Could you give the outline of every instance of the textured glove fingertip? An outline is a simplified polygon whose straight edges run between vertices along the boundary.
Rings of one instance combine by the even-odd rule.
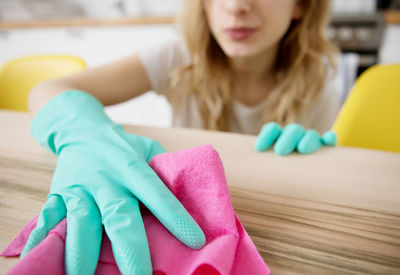
[[[148,251],[148,247],[139,247],[135,244],[124,244],[119,246],[119,247],[114,253],[115,257],[118,267],[122,274],[137,274],[152,275],[152,265],[150,257],[150,252]]]
[[[41,228],[35,228],[31,233],[25,246],[23,250],[20,255],[20,258],[22,258],[30,251],[34,248],[44,239],[47,234],[46,235],[46,231]]]
[[[199,226],[193,219],[181,218],[176,222],[175,229],[175,233],[174,235],[183,243],[189,247],[194,249],[198,249],[202,248],[205,244],[206,242],[206,238],[204,233]]]
[[[284,145],[281,144],[283,143],[277,143],[276,145],[275,143],[274,150],[275,154],[282,156],[284,156],[288,155],[293,152],[293,150]]]
[[[269,122],[263,126],[260,132],[254,145],[255,150],[259,152],[265,151],[268,150],[280,135],[282,131],[282,130],[279,124],[275,122]]]
[[[310,154],[318,150],[322,145],[322,144],[319,133],[313,130],[307,130],[303,138],[302,138],[297,146],[297,151],[301,154]]]
[[[337,142],[337,137],[336,133],[332,131],[328,131],[323,135],[321,139],[323,144],[327,146],[336,146]]]
[[[293,123],[288,125],[283,129],[282,133],[279,138],[274,147],[274,151],[277,155],[284,156],[288,155],[293,152],[296,148],[297,145],[304,135],[305,131],[303,127],[299,124]]]
[[[20,255],[21,258],[25,256],[29,251],[33,249],[44,239],[45,239],[48,233],[53,228],[65,217],[65,206],[62,198],[57,195],[49,195],[49,197],[42,209],[40,214],[37,220],[36,226],[30,234],[26,244],[23,250]]]

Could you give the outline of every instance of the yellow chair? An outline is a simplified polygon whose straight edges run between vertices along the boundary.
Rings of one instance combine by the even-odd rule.
[[[36,84],[42,81],[64,76],[70,74],[80,71],[86,68],[86,63],[80,58],[75,56],[59,55],[40,55],[36,56],[31,56],[14,59],[4,64],[0,69],[0,108],[7,109],[24,111],[28,110],[27,105],[27,100],[29,92]]]
[[[345,102],[334,124],[333,129],[338,134],[338,145],[344,146],[368,148],[373,149],[396,152],[400,152],[400,64],[392,65],[376,65],[370,68],[363,73],[356,82],[349,96]]]

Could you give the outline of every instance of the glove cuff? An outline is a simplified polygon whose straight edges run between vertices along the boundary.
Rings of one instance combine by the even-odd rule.
[[[58,95],[52,99],[43,107],[42,107],[34,118],[30,126],[31,132],[35,140],[39,142],[44,147],[55,153],[57,152],[57,148],[62,145],[62,142],[57,142],[58,136],[61,136],[61,131],[66,131],[70,132],[74,130],[85,131],[90,128],[104,126],[110,126],[114,124],[104,112],[104,106],[94,97],[88,93],[77,90],[69,90]]]

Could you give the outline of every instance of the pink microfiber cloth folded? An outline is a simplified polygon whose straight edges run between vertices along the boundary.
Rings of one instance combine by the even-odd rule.
[[[153,158],[150,165],[202,228],[206,236],[206,245],[199,250],[194,250],[185,246],[180,242],[148,211],[144,211],[143,218],[149,244],[154,274],[208,274],[269,274],[269,270],[236,215],[232,206],[222,164],[217,152],[209,145],[174,152],[161,154]],[[48,235],[40,244],[31,251],[10,270],[7,274],[64,274],[64,250],[66,231],[66,222],[64,218]],[[104,233],[96,274],[120,274],[112,253],[111,244],[108,238]],[[36,225],[35,217],[22,230],[3,252],[0,256],[18,256],[22,250],[30,233]]]

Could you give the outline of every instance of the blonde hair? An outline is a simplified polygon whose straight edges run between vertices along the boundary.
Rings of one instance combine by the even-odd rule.
[[[300,19],[292,21],[288,30],[281,41],[274,70],[276,85],[269,95],[260,124],[270,121],[276,121],[284,125],[294,121],[318,96],[323,88],[327,73],[327,67],[335,67],[334,55],[337,51],[335,46],[326,39],[325,34],[327,24],[329,19],[330,5],[330,0],[302,0],[303,15]],[[190,92],[195,96],[203,122],[203,128],[208,129],[230,131],[229,118],[232,114],[231,105],[232,100],[230,71],[227,58],[223,51],[211,34],[201,0],[184,1],[180,21],[180,25],[188,47],[192,57],[191,64],[173,72],[171,76],[170,99],[179,101],[185,93]]]

